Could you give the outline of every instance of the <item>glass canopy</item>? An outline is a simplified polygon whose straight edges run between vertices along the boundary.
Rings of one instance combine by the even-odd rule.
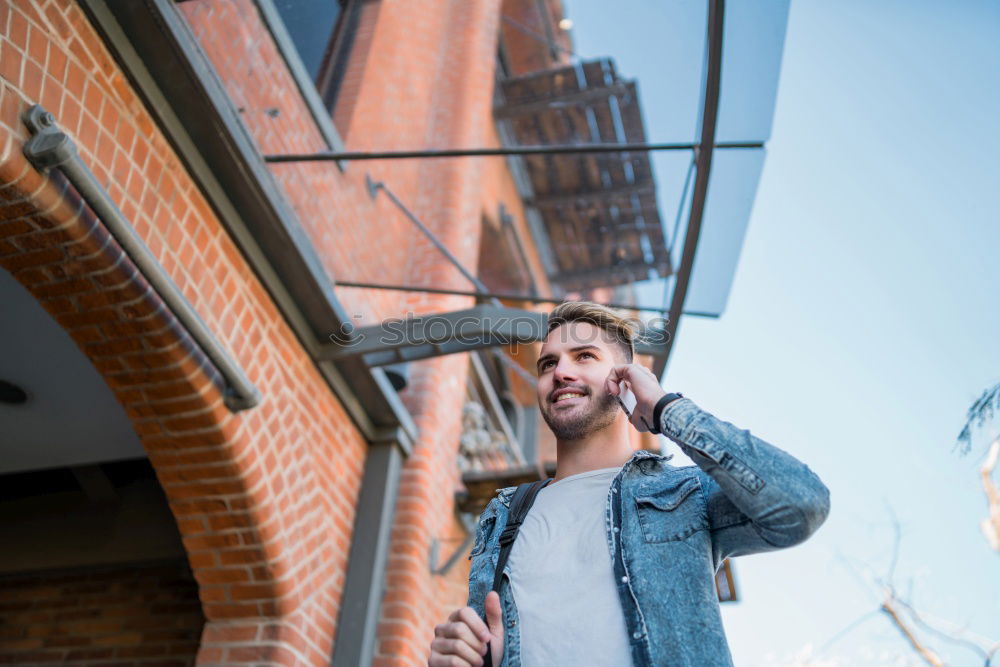
[[[423,272],[404,257],[354,263],[334,280],[347,301],[352,290],[375,289],[484,294],[515,305],[584,298],[640,310],[646,318],[663,317],[675,324],[681,314],[717,317],[725,310],[764,163],[764,145],[770,137],[788,12],[788,1],[710,0],[652,3],[642,0],[609,3],[596,0],[525,0],[503,3],[497,59],[493,115],[497,141],[491,146],[352,145],[334,156],[353,168],[360,164],[375,184],[371,194],[392,199],[392,212],[368,222],[366,237],[405,236],[411,249],[426,248],[446,260]],[[405,180],[453,169],[463,160],[478,161],[485,174],[505,173],[510,186],[499,193],[499,205],[481,212],[480,254],[473,260],[463,246],[469,239],[452,237],[436,211],[396,193],[405,191]],[[325,158],[321,156],[267,156],[271,162]]]

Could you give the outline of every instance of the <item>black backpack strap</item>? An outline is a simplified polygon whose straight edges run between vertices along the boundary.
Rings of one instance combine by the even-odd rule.
[[[548,480],[541,480],[519,485],[512,498],[507,520],[499,539],[500,550],[492,590],[499,592],[500,585],[505,567],[514,542],[518,534],[520,528],[541,488],[546,484]]]
[[[492,590],[499,592],[504,570],[515,540],[522,524],[535,500],[537,493],[551,480],[540,480],[536,481],[520,484],[515,491],[510,504],[507,520],[499,539],[500,550],[493,583]],[[492,667],[491,647],[488,643],[484,663],[485,667]],[[484,601],[484,621],[486,620],[485,607]]]

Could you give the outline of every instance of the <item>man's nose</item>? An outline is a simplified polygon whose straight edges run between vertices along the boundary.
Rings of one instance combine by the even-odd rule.
[[[571,383],[577,379],[573,366],[569,363],[561,359],[553,370],[553,378],[557,383],[566,384]]]

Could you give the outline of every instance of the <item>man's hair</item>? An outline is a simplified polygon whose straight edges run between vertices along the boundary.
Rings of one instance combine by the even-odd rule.
[[[568,301],[557,306],[549,315],[547,330],[547,335],[560,326],[574,322],[583,322],[591,324],[600,329],[608,336],[607,340],[618,345],[623,352],[627,363],[632,363],[634,356],[634,342],[639,332],[639,325],[637,321],[609,307],[596,303],[584,301]]]

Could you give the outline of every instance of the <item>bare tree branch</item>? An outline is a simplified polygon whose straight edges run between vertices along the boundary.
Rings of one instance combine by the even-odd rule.
[[[997,648],[985,649],[979,644],[971,640],[958,636],[958,633],[963,631],[963,629],[956,629],[949,631],[942,630],[928,623],[918,611],[910,604],[906,601],[898,598],[896,600],[902,607],[906,609],[917,625],[923,628],[924,630],[936,635],[942,639],[953,643],[961,645],[971,650],[986,661],[985,664],[988,665],[992,654]]]
[[[940,638],[965,647],[984,660],[983,665],[989,667],[994,656],[1000,653],[1000,643],[978,635],[947,621],[936,619],[938,625],[951,626],[944,630],[927,622],[908,600],[900,597],[894,580],[900,555],[902,532],[900,523],[892,508],[887,506],[893,531],[893,546],[885,578],[872,574],[873,583],[882,589],[878,611],[884,613],[903,636],[907,643],[925,662],[933,667],[943,667],[944,663],[939,655],[922,640],[916,629],[933,634]],[[857,569],[842,553],[835,552],[838,559],[868,592],[875,592],[870,585],[866,584]],[[1000,438],[991,448],[986,467],[992,472],[1000,459]],[[869,616],[865,614],[824,644],[823,650]],[[991,501],[991,511],[994,507],[993,498],[1000,507],[1000,495],[990,479],[991,485],[987,494]]]
[[[891,620],[917,654],[933,667],[944,667],[944,663],[936,653],[921,643],[914,633],[908,626],[897,610],[894,592],[891,586],[887,586],[881,608]]]

